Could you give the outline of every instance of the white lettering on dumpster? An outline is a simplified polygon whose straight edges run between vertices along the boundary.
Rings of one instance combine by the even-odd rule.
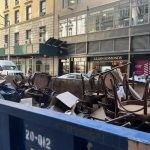
[[[47,150],[51,150],[51,139],[44,136],[40,134],[36,135],[34,132],[27,129],[26,129],[25,133],[26,131],[26,135],[25,136],[27,141],[34,142],[38,144],[41,148],[45,148]]]

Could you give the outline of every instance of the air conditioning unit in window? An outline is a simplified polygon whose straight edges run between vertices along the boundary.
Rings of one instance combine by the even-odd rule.
[[[44,12],[40,12],[40,16],[43,16],[47,13]]]
[[[4,46],[4,48],[8,48],[8,43],[5,43]]]
[[[31,39],[28,39],[24,42],[27,44],[31,44]]]
[[[39,40],[40,43],[45,43],[45,38],[44,37],[40,37]]]

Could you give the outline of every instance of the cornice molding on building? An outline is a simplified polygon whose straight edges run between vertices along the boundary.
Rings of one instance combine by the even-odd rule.
[[[19,9],[21,7],[18,5],[13,8],[14,9]]]
[[[27,1],[23,4],[27,5],[32,3],[34,1],[32,0],[25,0]]]
[[[9,9],[7,9],[2,13],[6,14],[9,13]]]

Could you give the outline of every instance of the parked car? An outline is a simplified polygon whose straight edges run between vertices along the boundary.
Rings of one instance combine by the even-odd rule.
[[[68,73],[70,74],[66,74],[58,77],[58,78],[63,79],[81,79],[81,73]],[[89,80],[88,76],[86,76],[88,75],[83,73],[82,76],[83,74],[84,80]]]
[[[12,61],[8,60],[0,60],[0,74],[3,75],[12,75],[23,74],[23,72],[19,70],[18,69],[16,65],[16,63],[15,65]]]

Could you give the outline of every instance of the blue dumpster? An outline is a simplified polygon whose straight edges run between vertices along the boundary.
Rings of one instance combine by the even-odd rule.
[[[140,149],[146,150],[150,150],[150,134],[121,127],[116,126],[103,122],[91,120],[83,119],[78,117],[70,116],[60,113],[55,112],[48,110],[27,106],[20,104],[8,101],[0,101],[0,150],[142,150]]]

